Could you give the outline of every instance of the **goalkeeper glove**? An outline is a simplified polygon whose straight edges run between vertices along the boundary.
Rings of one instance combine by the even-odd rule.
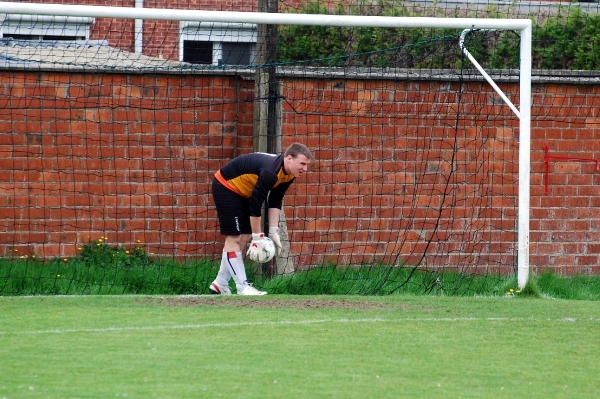
[[[276,247],[277,251],[277,256],[281,255],[282,247],[280,236],[279,233],[279,228],[277,227],[269,227],[269,237],[274,243]]]
[[[260,263],[264,263],[269,261],[275,256],[276,252],[276,247],[272,240],[266,237],[261,233],[257,234],[252,234],[252,240],[246,255],[250,259]]]
[[[262,249],[262,245],[260,241],[266,236],[262,233],[252,233],[252,239],[248,250],[246,254],[249,258],[252,251],[256,252],[258,249]]]

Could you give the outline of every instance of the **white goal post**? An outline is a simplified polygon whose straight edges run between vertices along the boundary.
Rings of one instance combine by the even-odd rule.
[[[288,25],[305,25],[394,28],[442,28],[484,30],[519,30],[521,36],[519,75],[520,88],[519,109],[516,114],[519,119],[519,162],[518,177],[519,183],[518,206],[518,288],[525,288],[529,275],[530,144],[531,100],[531,76],[532,22],[528,19],[501,19],[406,17],[357,16],[335,15],[261,13],[253,12],[239,12],[118,7],[0,2],[0,14],[52,15],[57,16],[138,19],[241,23]],[[489,76],[478,67],[480,71],[489,82]],[[517,110],[512,106],[513,113]],[[507,106],[513,105],[508,101]],[[506,101],[506,97],[500,96]]]

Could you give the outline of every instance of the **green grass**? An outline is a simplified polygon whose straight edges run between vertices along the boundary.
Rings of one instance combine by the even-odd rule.
[[[0,296],[41,295],[125,295],[129,294],[164,295],[200,295],[209,293],[208,287],[218,273],[219,263],[206,259],[189,259],[185,261],[151,256],[140,246],[128,249],[120,246],[111,246],[101,239],[83,245],[78,256],[41,261],[23,255],[0,258]],[[600,300],[600,276],[583,276],[563,277],[550,272],[530,277],[528,286],[521,292],[517,291],[517,284],[514,275],[463,273],[455,270],[443,269],[428,271],[407,266],[395,267],[384,265],[363,265],[359,267],[344,267],[333,265],[322,265],[309,270],[271,277],[263,277],[260,265],[248,263],[247,273],[251,282],[272,294],[311,295],[396,295],[400,294],[462,296],[522,296],[586,300]]]
[[[118,295],[137,294],[160,295],[208,294],[208,287],[217,274],[218,264],[205,259],[180,262],[170,259],[152,259],[142,257],[133,262],[129,258],[129,263],[109,262],[95,257],[91,259],[77,257],[68,259],[56,259],[44,262],[28,259],[0,259],[0,296],[37,295]],[[512,288],[514,294],[517,286],[515,277],[510,275],[487,275],[463,274],[453,271],[442,270],[435,272],[416,270],[410,267],[391,267],[380,265],[357,267],[339,267],[327,265],[286,275],[266,278],[255,272],[255,267],[249,263],[247,270],[248,275],[255,285],[273,294],[312,295],[379,295],[400,294],[466,296],[504,296]],[[543,296],[565,299],[600,300],[600,276],[581,276],[564,277],[551,272],[546,272],[538,276],[531,276],[528,290],[517,295],[538,297]]]
[[[161,294],[170,295],[174,294],[207,293],[209,285],[216,275],[218,270],[217,266],[208,260],[193,260],[182,262],[166,259],[129,265],[104,262],[83,260],[79,258],[65,260],[59,259],[43,262],[35,260],[0,259],[0,295],[87,295],[91,294],[110,295],[137,294]]]
[[[381,296],[308,296],[271,295],[264,297],[154,296],[70,296],[0,297],[0,398],[239,398],[493,398],[504,397],[551,398],[595,398],[600,387],[599,349],[600,302],[521,297],[459,297],[403,295]]]

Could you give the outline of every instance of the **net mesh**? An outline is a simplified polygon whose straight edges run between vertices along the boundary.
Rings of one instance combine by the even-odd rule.
[[[134,21],[59,19],[29,22],[14,16],[5,21],[0,60],[4,95],[0,100],[2,213],[4,227],[0,247],[5,263],[0,270],[0,288],[3,294],[58,293],[206,293],[218,266],[223,246],[209,186],[215,171],[231,158],[256,150],[259,103],[269,103],[274,130],[268,133],[269,151],[278,153],[294,142],[305,143],[316,156],[307,174],[294,183],[285,197],[281,223],[285,252],[270,265],[248,265],[252,279],[275,292],[390,294],[408,287],[425,292],[470,290],[470,277],[485,276],[492,282],[516,271],[518,181],[518,119],[460,53],[457,30],[348,28],[292,26],[278,28],[276,52],[263,64],[260,28],[235,24],[196,24],[170,21],[142,21],[141,51],[135,51]],[[491,74],[510,99],[518,99],[518,35],[514,32],[470,32],[466,46],[487,67],[499,68]],[[348,12],[347,8],[326,7],[321,3],[287,5],[286,12]],[[364,8],[363,12],[372,15],[415,15],[416,7]],[[255,86],[257,71],[276,71],[265,93]],[[452,10],[423,9],[423,14],[446,15]],[[27,28],[35,38],[23,36]]]

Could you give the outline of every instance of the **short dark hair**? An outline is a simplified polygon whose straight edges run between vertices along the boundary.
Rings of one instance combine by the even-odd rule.
[[[304,145],[300,143],[294,143],[289,146],[285,152],[284,156],[286,157],[290,155],[294,158],[301,154],[307,157],[308,159],[313,160],[314,158],[312,154],[308,148]]]

